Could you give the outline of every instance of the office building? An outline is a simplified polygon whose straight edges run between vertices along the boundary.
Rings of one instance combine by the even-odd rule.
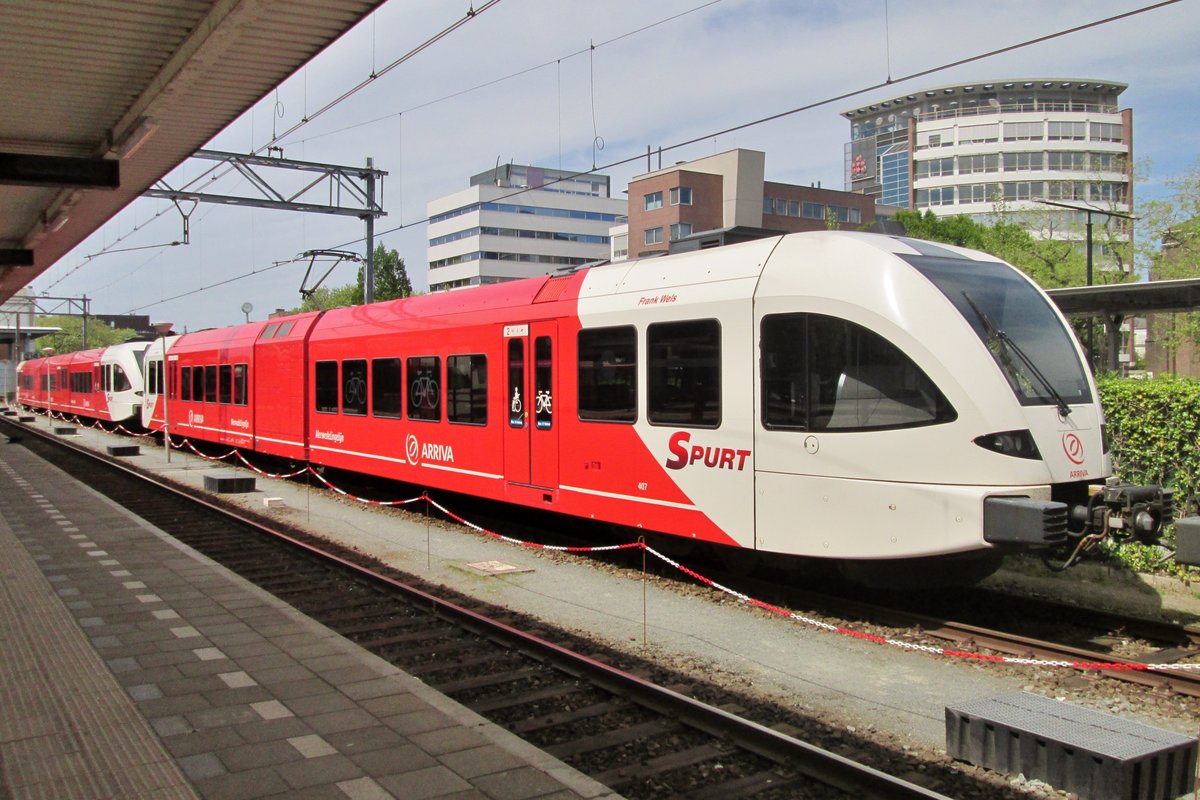
[[[431,292],[555,273],[559,270],[609,258],[611,245],[609,229],[624,218],[625,200],[611,198],[609,176],[577,173],[510,163],[471,177],[469,188],[428,203],[428,281]]]
[[[1132,109],[1119,110],[1118,97],[1128,86],[1112,81],[1042,78],[951,84],[891,97],[843,112],[851,127],[851,139],[845,146],[845,187],[877,198],[882,203],[921,211],[928,209],[939,216],[963,214],[986,223],[994,219],[998,209],[1026,213],[1021,218],[1035,236],[1083,241],[1085,214],[1042,204],[1040,200],[1128,213],[1132,206]],[[1097,216],[1093,221],[1105,225],[1107,217]],[[1129,238],[1123,228],[1118,238]]]
[[[629,182],[627,245],[620,239],[614,240],[613,257],[616,261],[625,252],[632,258],[667,252],[671,243],[705,231],[734,228],[763,229],[778,232],[821,230],[831,227],[852,230],[875,220],[875,199],[860,193],[765,181],[765,152],[737,149],[639,175]]]

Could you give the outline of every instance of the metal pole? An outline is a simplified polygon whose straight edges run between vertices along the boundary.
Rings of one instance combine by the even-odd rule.
[[[88,345],[87,336],[87,325],[89,301],[86,295],[82,295],[82,307],[83,311],[82,315],[81,334],[81,349],[87,349]]]
[[[1089,287],[1093,285],[1093,228],[1091,211],[1086,211],[1086,282]],[[1087,321],[1088,363],[1090,368],[1095,372],[1094,345],[1094,331],[1093,318],[1089,316]]]
[[[162,360],[159,367],[163,383],[162,401],[163,405],[163,434],[167,464],[171,464],[171,446],[169,428],[169,398],[171,383],[166,372],[168,365],[167,355],[165,342],[166,332],[162,332],[160,340],[162,348]]]
[[[366,259],[364,285],[364,302],[368,304],[374,302],[374,218],[374,213],[369,213],[364,216],[366,227]],[[368,211],[373,211],[375,206],[375,179],[373,167],[373,158],[368,157],[366,161],[367,170],[366,181],[367,203]]]

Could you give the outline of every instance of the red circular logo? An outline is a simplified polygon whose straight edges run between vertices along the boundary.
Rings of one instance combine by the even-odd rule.
[[[1084,462],[1084,450],[1082,442],[1076,434],[1072,433],[1064,434],[1062,442],[1064,451],[1068,459],[1074,464],[1079,465]]]

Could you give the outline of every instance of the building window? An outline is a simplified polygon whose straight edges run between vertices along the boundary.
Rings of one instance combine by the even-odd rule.
[[[918,189],[916,192],[916,207],[923,207],[949,205],[955,203],[955,187],[951,186],[926,189]]]
[[[487,425],[487,370],[486,355],[457,355],[447,357],[447,417],[450,422],[475,425]]]
[[[844,206],[830,205],[828,209],[830,217],[840,223],[846,223],[850,221],[849,208]]]
[[[1027,200],[1037,197],[1045,197],[1045,181],[1018,181],[1002,183],[1004,200],[1008,201],[1017,200]]]
[[[1044,136],[1044,127],[1041,121],[1035,122],[1004,122],[1004,141],[1027,141],[1042,140]]]
[[[1086,183],[1082,181],[1050,181],[1047,185],[1048,189],[1047,198],[1054,200],[1075,200],[1080,201],[1087,200]]]
[[[670,226],[670,237],[671,241],[675,241],[691,235],[693,227],[691,223],[675,223]]]
[[[1041,171],[1044,167],[1044,154],[1040,152],[1022,152],[1018,153],[1004,153],[1004,172],[1025,171]]]
[[[1055,141],[1063,141],[1067,140],[1080,141],[1085,140],[1086,128],[1086,123],[1082,122],[1066,121],[1050,121],[1048,124],[1048,140]]]
[[[823,220],[825,219],[825,207],[823,204],[806,201],[802,203],[802,214],[804,218]]]
[[[954,161],[953,157],[946,157],[916,162],[916,177],[920,178],[937,177],[947,175],[952,175],[954,171]]]
[[[1118,142],[1122,141],[1122,124],[1092,122],[1090,125],[1090,140],[1104,142]]]
[[[1125,172],[1125,159],[1123,155],[1112,153],[1091,153],[1087,155],[1091,170],[1098,172]],[[1078,156],[1080,161],[1083,162],[1083,154],[1077,153],[1072,155]],[[1079,169],[1083,169],[1082,165]]]
[[[1048,169],[1055,171],[1082,171],[1088,169],[1087,165],[1086,154],[1079,152],[1068,152],[1052,151],[1047,154],[1047,163]]]
[[[991,202],[996,199],[997,184],[993,183],[981,183],[964,185],[959,187],[959,203],[980,203]]]
[[[999,140],[999,123],[989,123],[991,124],[964,126],[961,127],[959,133],[959,144],[970,144],[993,143]]]
[[[663,241],[663,229],[662,225],[657,227],[645,229],[644,234],[644,245],[650,245],[661,244]]]
[[[372,360],[371,408],[373,416],[380,417],[401,418],[401,401],[402,395],[401,358],[381,358]]]
[[[633,423],[637,418],[637,335],[634,326],[581,329],[578,334],[578,415],[581,420],[588,421]]]
[[[663,195],[662,190],[644,195],[644,210],[648,211],[663,208]]]
[[[678,187],[670,190],[670,205],[693,205],[692,194],[692,189],[688,187]]]
[[[773,198],[768,197],[764,197],[763,202],[763,210],[762,208],[764,214],[774,214],[773,205],[774,201]]]
[[[994,172],[998,171],[999,167],[999,158],[998,154],[981,154],[977,155],[968,155],[959,157],[959,174],[972,174]]]
[[[953,145],[953,129],[948,128],[934,130],[922,131],[917,131],[917,138],[916,149],[919,150],[927,148],[933,148]]]

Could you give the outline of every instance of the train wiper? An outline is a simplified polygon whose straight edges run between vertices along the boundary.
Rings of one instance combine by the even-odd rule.
[[[989,338],[993,337],[1003,345],[1006,350],[1016,355],[1025,367],[1029,374],[1039,381],[1055,404],[1060,415],[1064,419],[1071,414],[1072,410],[1065,400],[1019,345],[1002,329],[997,327],[969,295],[965,289],[961,294],[987,330]],[[1005,362],[1011,363],[1009,359],[1005,358]]]

